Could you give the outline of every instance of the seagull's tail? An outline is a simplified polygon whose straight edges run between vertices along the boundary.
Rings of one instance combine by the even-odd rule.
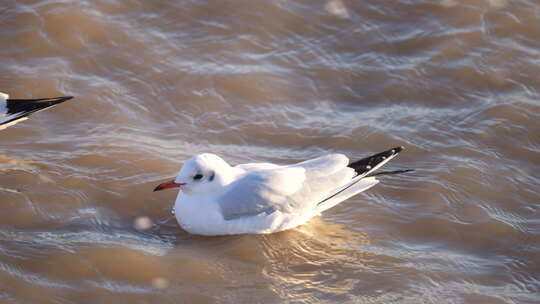
[[[315,210],[319,213],[332,207],[338,204],[344,200],[368,189],[378,183],[378,180],[374,177],[376,176],[398,174],[413,171],[409,169],[407,170],[383,171],[377,173],[373,172],[382,166],[400,153],[405,148],[400,146],[373,155],[348,164],[348,167],[353,168],[357,174],[350,182],[338,189],[328,197],[317,204]]]

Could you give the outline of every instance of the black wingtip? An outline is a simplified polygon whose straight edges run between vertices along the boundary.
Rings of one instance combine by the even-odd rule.
[[[49,98],[42,101],[40,102],[44,102],[48,104],[47,108],[48,107],[61,103],[66,102],[64,101],[70,100],[74,98],[73,96],[63,96],[61,97]]]
[[[28,115],[34,112],[36,112],[58,104],[74,98],[73,96],[64,96],[60,97],[49,98],[33,99],[6,99],[7,114],[14,114],[19,113],[22,115]]]
[[[37,99],[35,100],[36,102],[47,103],[51,106],[57,104],[70,100],[74,98],[73,96],[60,96],[62,97],[47,98],[41,99]],[[31,100],[30,100],[28,101],[33,101]]]
[[[69,100],[74,98],[74,96],[66,96],[62,97],[58,97],[58,99],[61,99],[61,102]]]
[[[389,157],[392,157],[399,153],[405,149],[403,146],[399,146],[373,155],[351,163],[348,166],[354,169],[358,175],[360,175],[370,171],[376,166]]]
[[[396,154],[401,152],[406,148],[403,146],[397,146],[399,147],[395,147],[386,151],[380,153],[387,153],[391,155],[392,154]]]

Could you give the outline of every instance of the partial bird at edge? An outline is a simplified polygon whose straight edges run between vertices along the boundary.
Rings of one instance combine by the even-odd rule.
[[[26,120],[32,114],[69,100],[73,98],[73,96],[67,96],[50,98],[28,99],[10,99],[8,94],[2,93],[0,91],[0,130],[4,129],[17,123]]]

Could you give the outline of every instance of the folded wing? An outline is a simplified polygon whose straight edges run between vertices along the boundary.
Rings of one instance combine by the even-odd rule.
[[[258,170],[248,172],[243,176],[228,186],[226,192],[217,199],[220,206],[224,219],[231,220],[246,216],[254,216],[263,212],[269,214],[279,210],[283,212],[288,212],[292,210],[290,197],[299,191],[303,186],[305,179],[305,170],[301,168],[295,168],[281,167],[276,169]]]
[[[246,169],[246,174],[228,186],[228,190],[218,198],[218,202],[225,220],[231,220],[246,216],[252,216],[263,213],[270,214],[278,210],[284,213],[292,213],[305,211],[305,209],[314,209],[318,202],[332,194],[334,189],[349,181],[355,174],[353,169],[347,167],[349,161],[343,154],[333,154],[287,166],[258,166],[251,164],[247,166],[236,166]]]
[[[298,163],[290,166],[280,166],[269,164],[249,164],[236,166],[246,171],[246,174],[229,186],[227,191],[218,200],[225,220],[231,220],[246,216],[253,216],[264,213],[271,214],[276,211],[280,211],[284,213],[301,213],[308,212],[319,213],[334,206],[344,200],[373,186],[378,182],[373,176],[378,174],[372,173],[389,161],[402,151],[403,147],[397,147],[373,155],[352,163],[343,154],[333,154]],[[407,172],[410,170],[397,170],[399,171],[381,172],[381,175]]]

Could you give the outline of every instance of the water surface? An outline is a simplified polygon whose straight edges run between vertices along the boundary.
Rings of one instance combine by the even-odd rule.
[[[177,1],[105,0],[91,1],[7,0],[0,10],[0,90],[18,98],[74,95],[76,99],[0,132],[0,303],[536,303],[540,302],[540,81],[540,4],[534,0],[350,1]],[[408,147],[388,168],[416,168],[416,173],[385,178],[378,186],[339,205],[300,228],[275,234],[255,236],[205,237],[191,236],[178,226],[170,212],[175,192],[152,193],[153,187],[176,174],[185,158],[200,152],[215,152],[231,163],[266,161],[286,164],[332,152],[343,153],[354,159],[398,145]],[[142,217],[153,223],[149,229],[139,230],[133,225]]]

